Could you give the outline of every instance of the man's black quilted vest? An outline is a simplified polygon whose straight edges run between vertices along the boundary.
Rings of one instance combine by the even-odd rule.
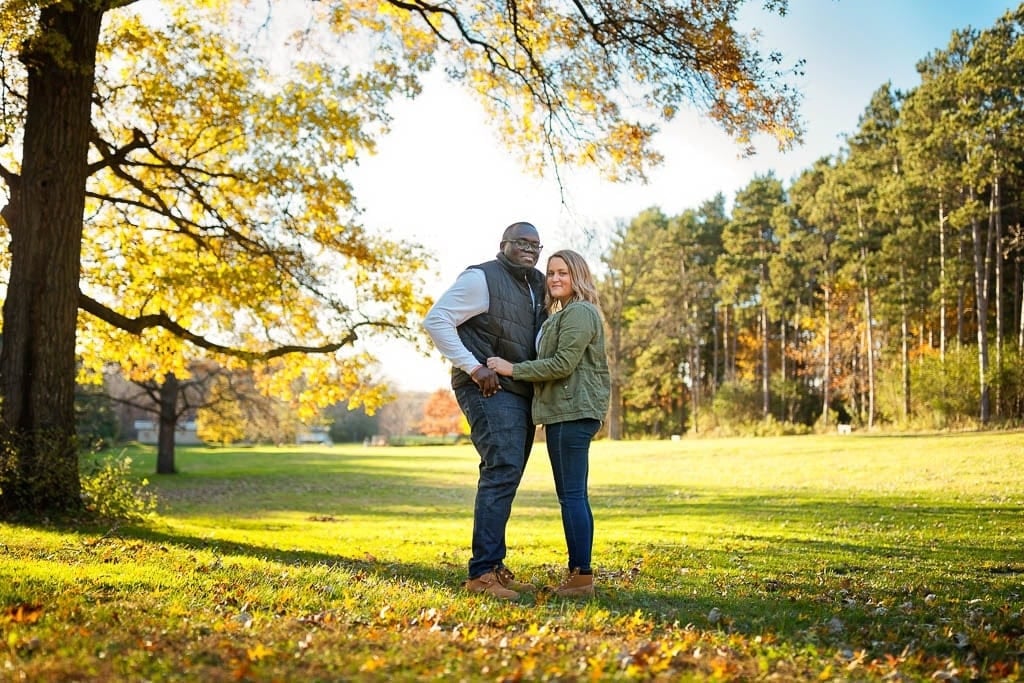
[[[513,363],[536,359],[535,338],[543,319],[544,275],[535,268],[510,268],[496,260],[469,267],[482,270],[485,274],[489,297],[489,310],[470,319],[457,328],[458,335],[469,351],[483,364],[489,356],[499,356]],[[532,397],[532,383],[514,380],[510,377],[499,377],[502,389],[528,398]],[[474,382],[472,378],[461,369],[452,367],[452,388]]]

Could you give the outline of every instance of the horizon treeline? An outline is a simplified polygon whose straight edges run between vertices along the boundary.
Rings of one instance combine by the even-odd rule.
[[[608,350],[614,387],[608,429],[611,438],[697,433],[777,433],[829,428],[838,423],[870,428],[883,424],[929,428],[1019,424],[1024,414],[1024,232],[1021,217],[1024,167],[1024,11],[1023,4],[988,28],[955,30],[948,45],[931,53],[917,63],[921,83],[905,93],[885,83],[876,90],[844,144],[785,184],[772,173],[756,177],[736,193],[729,213],[722,193],[674,217],[654,206],[618,226],[602,259],[606,272],[599,285],[609,331]]]

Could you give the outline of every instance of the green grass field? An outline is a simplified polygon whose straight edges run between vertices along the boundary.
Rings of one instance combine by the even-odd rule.
[[[1022,680],[1024,664],[1024,432],[877,437],[870,435],[595,443],[590,470],[599,594],[593,601],[558,600],[543,592],[509,605],[459,591],[468,555],[477,462],[472,446],[379,448],[357,446],[179,450],[177,476],[154,478],[154,451],[132,447],[133,468],[159,493],[159,512],[147,525],[78,529],[0,524],[0,681],[62,681],[661,680]],[[552,586],[563,572],[564,543],[544,445],[537,444],[509,525],[509,565],[520,578]]]

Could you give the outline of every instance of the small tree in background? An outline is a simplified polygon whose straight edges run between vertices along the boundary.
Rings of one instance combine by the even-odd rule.
[[[332,421],[329,431],[329,435],[333,443],[350,443],[363,442],[371,438],[378,433],[379,415],[371,413],[363,406],[355,408],[349,408],[347,402],[341,402],[327,409],[326,414]]]
[[[438,389],[430,395],[424,407],[422,420],[418,423],[417,427],[421,433],[427,436],[469,435],[469,425],[458,404],[453,392],[448,389]]]
[[[396,437],[414,434],[418,433],[419,427],[418,423],[424,413],[424,407],[431,395],[426,392],[403,392],[396,395],[380,409],[378,422],[379,434],[389,437]]]

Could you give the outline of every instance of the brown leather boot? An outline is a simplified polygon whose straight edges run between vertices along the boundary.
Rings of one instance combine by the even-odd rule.
[[[470,592],[480,594],[487,594],[502,600],[515,600],[520,596],[517,592],[504,587],[493,570],[473,579],[469,579],[463,584],[463,588]]]
[[[499,582],[507,589],[521,593],[533,593],[537,590],[535,585],[528,583],[516,581],[513,573],[506,567],[500,566],[495,569],[495,574]]]
[[[584,575],[579,573],[579,568],[572,570],[572,571],[564,582],[553,591],[554,594],[561,597],[588,597],[595,595],[594,579],[594,575],[590,574]]]

